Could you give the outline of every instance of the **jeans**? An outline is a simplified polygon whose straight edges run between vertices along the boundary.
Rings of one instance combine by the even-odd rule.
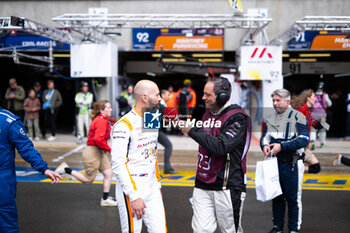
[[[32,138],[34,137],[34,134],[32,133],[35,133],[35,137],[40,137],[40,129],[39,124],[39,120],[38,118],[36,119],[27,119],[28,136]],[[33,132],[33,128],[34,126],[34,130]]]

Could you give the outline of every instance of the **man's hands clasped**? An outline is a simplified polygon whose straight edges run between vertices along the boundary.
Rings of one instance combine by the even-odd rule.
[[[275,155],[280,152],[282,148],[281,149],[281,144],[279,143],[273,143],[269,145],[265,145],[263,148],[264,155],[267,157],[270,157]]]

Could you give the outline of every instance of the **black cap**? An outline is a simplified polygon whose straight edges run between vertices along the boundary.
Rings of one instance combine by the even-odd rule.
[[[36,82],[35,81],[34,86],[41,86],[40,82]]]
[[[85,86],[89,86],[89,84],[88,83],[83,81],[82,83],[81,81],[81,87]]]

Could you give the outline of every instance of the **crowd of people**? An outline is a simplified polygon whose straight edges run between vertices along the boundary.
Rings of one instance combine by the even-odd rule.
[[[18,85],[16,79],[12,78],[9,81],[9,87],[5,94],[5,99],[7,102],[7,109],[18,117],[27,126],[29,139],[39,141],[41,136],[49,141],[52,141],[56,139],[56,122],[59,108],[62,104],[62,98],[59,90],[55,89],[55,84],[53,80],[47,80],[47,89],[43,91],[39,82],[35,82],[33,88],[29,90],[27,99],[25,96],[25,91],[23,87]],[[46,139],[46,132],[49,127],[51,131],[51,136]],[[40,129],[40,120],[42,122],[42,126]]]
[[[10,87],[6,93],[9,110],[15,112],[17,116],[8,111],[0,109],[0,126],[1,153],[10,155],[4,168],[9,174],[0,177],[3,194],[8,197],[1,207],[0,224],[1,231],[18,230],[15,199],[10,188],[4,186],[2,180],[11,178],[15,183],[14,167],[15,147],[23,158],[37,170],[50,178],[56,183],[66,175],[70,175],[85,184],[92,184],[99,170],[103,175],[103,189],[100,206],[118,206],[122,232],[141,232],[143,222],[150,232],[167,232],[166,220],[158,166],[158,142],[164,146],[164,174],[174,174],[178,171],[173,169],[170,163],[172,144],[161,130],[143,130],[143,116],[145,112],[162,111],[170,106],[179,110],[178,127],[180,131],[198,143],[198,159],[192,203],[193,210],[192,225],[193,232],[214,232],[218,226],[221,232],[243,232],[241,221],[246,192],[246,157],[250,144],[252,130],[251,119],[240,106],[229,102],[232,89],[230,82],[225,78],[209,78],[204,87],[202,99],[206,110],[201,120],[202,126],[187,124],[195,106],[196,94],[190,86],[191,80],[184,80],[184,86],[175,94],[171,86],[168,90],[159,90],[157,84],[148,80],[140,80],[135,86],[131,85],[121,95],[129,106],[128,111],[114,123],[111,104],[106,100],[93,102],[93,95],[89,92],[87,83],[81,82],[81,91],[76,94],[75,100],[78,111],[78,144],[81,144],[86,130],[88,137],[82,158],[86,173],[81,173],[69,167],[67,163],[60,164],[54,172],[49,170],[39,154],[34,148],[30,139],[38,140],[40,133],[38,120],[41,110],[44,117],[51,127],[51,135],[47,140],[51,141],[55,139],[56,129],[55,123],[59,107],[62,103],[62,98],[51,79],[47,83],[47,90],[42,92],[37,82],[26,98],[23,88],[17,85],[16,80],[10,79]],[[286,207],[288,207],[288,228],[290,233],[300,232],[302,220],[302,194],[301,189],[304,172],[319,173],[321,169],[319,162],[309,147],[312,127],[317,130],[328,129],[324,114],[316,111],[317,101],[320,108],[326,109],[327,100],[320,84],[317,93],[310,89],[303,91],[300,95],[292,97],[289,91],[285,89],[274,90],[271,95],[274,111],[264,118],[264,129],[260,141],[262,154],[267,157],[276,156],[282,193],[272,200],[273,220],[273,227],[270,233],[283,233]],[[341,164],[350,165],[350,159],[340,154],[333,161],[334,166]],[[113,174],[117,176],[116,189],[116,198],[109,196]],[[26,118],[28,130],[28,138],[22,122]],[[215,126],[203,124],[208,121],[215,121]],[[321,148],[325,146],[325,141],[321,138]],[[45,137],[46,126],[42,132]],[[185,102],[182,107],[182,98]]]

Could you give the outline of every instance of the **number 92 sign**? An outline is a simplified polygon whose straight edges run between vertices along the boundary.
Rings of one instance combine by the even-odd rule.
[[[160,36],[161,32],[160,29],[132,29],[133,47],[134,50],[154,50],[154,45],[157,37]]]

